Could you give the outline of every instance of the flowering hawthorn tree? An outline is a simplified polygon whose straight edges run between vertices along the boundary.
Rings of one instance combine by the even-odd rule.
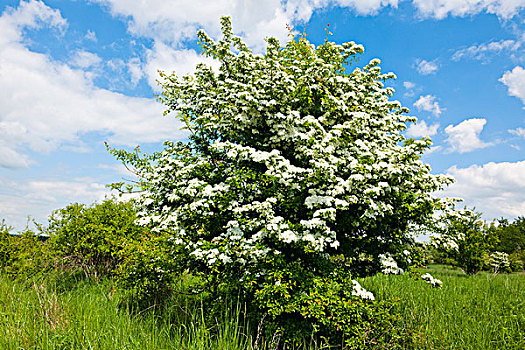
[[[383,82],[396,76],[382,73],[377,58],[361,69],[347,70],[365,49],[351,41],[340,45],[327,41],[316,48],[302,36],[293,38],[283,46],[274,38],[268,38],[265,55],[255,54],[232,32],[230,20],[222,17],[223,38],[216,42],[202,31],[198,33],[203,54],[220,62],[218,71],[200,63],[193,74],[181,77],[161,73],[162,95],[160,99],[167,107],[166,114],[174,114],[184,122],[190,134],[188,142],[166,142],[164,151],[145,160],[136,154],[112,150],[116,156],[137,169],[142,190],[140,222],[158,232],[169,232],[173,258],[181,262],[181,266],[207,277],[215,286],[226,285],[251,296],[251,300],[274,316],[297,313],[310,318],[313,311],[301,311],[300,306],[313,294],[309,291],[318,279],[337,279],[335,275],[351,271],[360,275],[379,270],[379,254],[401,252],[411,240],[409,227],[427,222],[444,202],[430,194],[451,181],[448,177],[432,175],[429,167],[419,159],[432,142],[428,139],[406,139],[402,134],[407,122],[415,121],[397,101],[390,101],[394,89],[384,87]],[[358,283],[348,280],[348,298],[374,298]]]

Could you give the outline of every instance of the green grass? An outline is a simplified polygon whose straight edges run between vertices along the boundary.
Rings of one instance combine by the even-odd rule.
[[[116,294],[110,281],[80,281],[72,290],[64,290],[42,283],[20,284],[1,277],[0,283],[0,349],[198,349],[247,349],[251,340],[237,316],[241,313],[234,307],[225,308],[224,316],[214,327],[206,327],[202,321],[205,316],[198,304],[187,300],[180,302],[175,301],[162,310],[162,315],[151,310],[136,314],[128,312],[129,308],[123,307],[121,298]]]
[[[414,330],[421,335],[421,347],[431,349],[525,349],[525,274],[505,274],[497,275],[482,273],[472,276],[468,276],[458,269],[438,265],[418,270],[419,274],[430,272],[434,277],[444,281],[441,289],[432,288],[422,280],[406,275],[400,276],[380,275],[364,279],[361,284],[375,293],[377,299],[391,296],[400,298],[398,309],[403,318],[405,327]]]
[[[251,349],[255,337],[241,318],[242,311],[233,303],[225,306],[223,316],[211,326],[205,326],[203,320],[206,316],[198,299],[177,295],[161,310],[148,310],[140,313],[130,312],[130,307],[125,305],[123,296],[116,292],[111,281],[105,280],[97,282],[90,280],[61,279],[59,283],[36,281],[22,283],[0,276],[0,349],[203,349]],[[436,289],[408,275],[398,276],[387,276],[381,275],[361,280],[363,286],[374,292],[377,298],[400,297],[397,308],[403,317],[404,327],[420,335],[420,349],[525,349],[525,274],[495,275],[485,273],[468,277],[459,270],[440,266],[435,266],[419,273],[429,272],[443,281],[443,289]],[[270,348],[267,343],[263,348]]]

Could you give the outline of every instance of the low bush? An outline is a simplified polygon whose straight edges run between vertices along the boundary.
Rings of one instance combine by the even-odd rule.
[[[4,226],[0,233],[0,269],[5,273],[13,278],[23,280],[32,277],[36,277],[45,273],[51,269],[56,265],[56,260],[54,255],[40,235],[28,229],[16,235],[10,235],[10,230],[6,230]]]
[[[159,305],[171,294],[172,286],[176,281],[180,281],[183,272],[179,267],[183,265],[174,260],[169,258],[172,247],[169,240],[162,234],[154,234],[147,232],[142,232],[131,239],[126,240],[118,254],[120,260],[120,264],[115,273],[117,286],[122,289],[127,291],[128,296],[136,302],[140,308],[147,308],[153,305]]]
[[[144,233],[146,229],[135,224],[136,209],[133,202],[124,202],[111,198],[99,203],[88,206],[77,203],[70,204],[64,208],[54,211],[50,217],[48,226],[42,231],[50,237],[49,242],[50,249],[60,258],[64,266],[71,268],[79,268],[87,275],[94,276],[107,275],[113,272],[122,260],[121,251],[126,244]]]
[[[10,234],[12,227],[7,224],[4,219],[0,224],[0,266],[3,270],[7,265],[11,255],[9,250],[10,242]]]
[[[397,300],[391,299],[375,300],[372,294],[361,287],[359,283],[348,275],[341,273],[335,273],[327,278],[314,277],[308,287],[304,286],[294,294],[292,286],[296,281],[265,286],[259,289],[255,299],[260,303],[259,310],[264,309],[268,310],[266,327],[263,332],[267,340],[277,343],[282,339],[282,344],[298,348],[312,338],[319,345],[326,346],[330,348],[359,349],[384,348],[395,349],[407,349],[415,346],[415,338],[412,332],[403,328],[401,316],[393,310]]]
[[[525,251],[524,251],[520,249],[516,251],[509,255],[508,260],[509,258],[510,268],[513,272],[519,272],[524,270],[525,268],[525,263],[524,265],[525,257]]]
[[[494,273],[511,272],[510,265],[509,254],[503,252],[495,251],[488,254],[486,259],[485,264],[488,270]]]
[[[461,267],[468,274],[475,274],[482,270],[485,264],[485,258],[497,241],[491,233],[493,228],[492,226],[488,226],[480,219],[482,214],[466,209],[444,214],[435,230],[438,235],[431,237],[439,250],[443,253],[445,258],[443,262]]]

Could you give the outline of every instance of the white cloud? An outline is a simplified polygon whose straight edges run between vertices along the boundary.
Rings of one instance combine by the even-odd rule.
[[[517,66],[511,71],[506,71],[503,76],[498,80],[507,86],[509,95],[514,96],[520,98],[525,105],[525,70],[521,66]]]
[[[39,28],[45,25],[57,29],[62,33],[67,27],[67,21],[63,18],[58,10],[54,10],[46,6],[43,2],[32,0],[28,2],[20,2],[20,3],[17,9],[9,7],[6,8],[1,17],[0,24],[0,45],[4,45],[8,43],[20,41],[22,28]]]
[[[445,128],[445,132],[449,137],[445,140],[449,145],[448,151],[451,152],[465,153],[492,145],[491,143],[486,143],[481,140],[479,136],[487,120],[480,118],[471,118],[463,121],[456,126],[450,125]]]
[[[217,37],[220,33],[220,16],[227,15],[231,17],[235,33],[243,37],[246,43],[256,51],[262,51],[265,46],[264,38],[271,36],[275,37],[283,42],[287,40],[289,32],[286,26],[307,22],[316,9],[335,6],[351,9],[361,15],[369,15],[377,13],[381,8],[388,6],[397,7],[399,0],[290,0],[286,1],[276,0],[261,1],[257,0],[219,0],[211,2],[207,0],[176,0],[172,1],[158,0],[145,1],[139,0],[92,0],[105,5],[114,16],[129,18],[128,29],[132,34],[153,39],[155,44],[148,52],[144,63],[140,66],[151,87],[158,91],[156,80],[158,77],[157,70],[174,71],[178,74],[185,74],[193,71],[196,63],[203,62],[210,63],[211,60],[198,55],[195,51],[181,48],[186,40],[195,40],[197,30],[204,29],[211,37]],[[136,69],[131,71],[132,79],[139,80],[142,76]],[[135,63],[134,68],[140,67]]]
[[[412,82],[408,81],[403,82],[403,84],[406,91],[405,92],[403,95],[407,98],[412,97],[416,94],[416,90],[420,90],[418,89],[416,89],[416,84]]]
[[[403,82],[403,85],[407,90],[415,88],[416,84],[412,82],[408,81],[404,81],[406,82]]]
[[[19,134],[26,131],[25,127],[19,123],[13,122],[2,121],[0,116],[0,167],[11,168],[27,168],[31,163],[29,158],[12,147],[13,144],[16,144]]]
[[[34,180],[27,183],[23,188],[28,192],[24,197],[37,201],[41,201],[53,203],[59,203],[61,198],[68,198],[85,202],[103,200],[105,196],[109,194],[109,192],[105,185],[100,183],[94,182],[83,181],[83,179],[79,179],[76,181],[50,181]]]
[[[416,60],[416,64],[415,66],[418,72],[422,75],[429,75],[434,74],[438,71],[438,66],[436,62],[434,61],[429,61],[418,59]]]
[[[145,142],[153,142],[186,137],[179,130],[180,123],[172,118],[163,118],[162,113],[163,107],[152,99],[130,97],[93,86],[89,73],[52,60],[46,55],[29,51],[22,43],[22,31],[25,25],[43,25],[64,27],[66,23],[58,11],[53,10],[39,2],[34,1],[27,3],[22,2],[17,10],[6,10],[0,18],[0,89],[0,124],[3,132],[0,136],[0,143],[5,153],[0,159],[0,167],[24,167],[28,165],[28,158],[22,154],[18,161],[12,160],[28,147],[34,151],[46,153],[55,150],[63,145],[71,146],[81,142],[82,136],[87,133],[102,133],[110,143],[124,145],[134,145]]]
[[[483,213],[485,218],[490,219],[497,218],[503,216],[508,217],[525,216],[525,180],[525,161],[519,161],[517,162],[505,162],[497,163],[491,162],[481,166],[473,165],[467,168],[460,168],[454,166],[447,170],[447,174],[452,176],[457,180],[444,191],[443,190],[442,195],[452,197],[459,197],[464,198],[465,204],[471,207],[474,206]]]
[[[426,150],[424,154],[425,156],[433,153],[438,151],[442,149],[442,146],[433,146],[431,147],[427,151]]]
[[[351,9],[361,15],[371,15],[388,6],[396,8],[400,0],[290,0],[286,1],[276,0],[261,1],[257,0],[217,0],[212,2],[208,0],[176,0],[172,1],[158,0],[151,0],[146,2],[141,0],[93,0],[106,6],[114,16],[130,17],[129,30],[136,35],[147,37],[166,43],[179,44],[185,40],[194,38],[197,29],[204,29],[212,36],[217,36],[219,32],[219,16],[226,15],[231,17],[234,25],[234,30],[242,35],[250,46],[260,49],[264,46],[264,37],[273,36],[282,41],[286,40],[288,35],[287,24],[292,26],[299,22],[307,22],[316,9],[336,6]]]
[[[159,92],[160,89],[156,81],[159,77],[158,74],[158,70],[169,72],[174,72],[178,75],[185,75],[194,71],[197,64],[200,63],[205,63],[214,67],[218,68],[218,62],[209,58],[199,55],[195,50],[189,49],[174,49],[168,45],[157,41],[154,44],[152,49],[147,50],[146,55],[146,63],[144,68],[145,74],[151,87]]]
[[[517,136],[525,138],[525,129],[520,127],[516,128],[518,129],[514,129],[508,130],[508,132]]]
[[[122,176],[125,176],[126,180],[131,178],[135,179],[137,178],[136,174],[130,171],[125,165],[121,164],[100,164],[99,163],[98,168],[105,169],[109,169],[118,174]]]
[[[493,14],[505,19],[511,18],[518,14],[525,6],[525,0],[430,0],[413,0],[413,4],[418,10],[421,16],[426,17],[432,17],[438,19],[443,19],[449,15],[463,17],[476,14],[482,12]]]
[[[521,47],[521,42],[517,42],[514,40],[502,40],[498,41],[494,41],[478,45],[474,45],[467,48],[456,51],[452,56],[452,60],[458,61],[464,58],[470,58],[478,60],[485,62],[489,61],[491,56],[497,54],[504,53],[508,55],[511,52],[515,52]]]
[[[435,101],[435,96],[430,95],[426,95],[424,96],[420,96],[418,100],[414,103],[414,106],[419,110],[430,112],[435,116],[438,117],[442,112],[442,110],[437,101]]]
[[[147,37],[166,43],[173,43],[175,46],[189,39],[194,40],[197,29],[204,29],[213,36],[219,35],[219,15],[230,15],[235,26],[235,30],[242,33],[251,45],[261,45],[265,35],[272,35],[284,40],[287,34],[286,24],[290,22],[290,17],[285,11],[291,12],[296,10],[295,15],[309,16],[308,12],[317,2],[304,2],[305,7],[300,12],[294,1],[285,8],[279,0],[260,1],[222,0],[213,1],[199,0],[182,0],[174,1],[154,0],[146,2],[139,0],[94,0],[106,5],[114,16],[130,17],[129,28],[130,32],[136,35]]]
[[[31,162],[27,156],[18,152],[1,140],[0,141],[0,167],[9,168],[28,168]]]
[[[336,0],[335,3],[337,6],[353,8],[358,14],[364,15],[368,15],[375,14],[382,8],[388,6],[395,8],[397,8],[399,1],[397,0]],[[318,1],[316,2],[322,4],[322,1]]]
[[[27,181],[17,181],[9,180],[0,177],[0,186],[4,189],[0,194],[0,217],[5,219],[7,223],[15,227],[16,231],[24,228],[27,222],[27,214],[31,213],[32,217],[40,223],[46,223],[47,217],[53,210],[64,207],[72,202],[89,203],[101,201],[107,196],[111,195],[111,192],[101,183],[93,179],[74,179],[70,180],[50,179],[35,179]]]
[[[139,58],[135,57],[130,59],[127,63],[127,68],[131,76],[131,82],[133,86],[136,86],[139,81],[141,80],[144,75],[144,72],[142,71],[141,62]]]
[[[85,36],[85,39],[90,41],[97,42],[98,40],[95,32],[91,30],[88,30]]]
[[[428,126],[424,120],[420,120],[415,124],[410,125],[406,132],[406,135],[410,137],[416,138],[423,137],[429,137],[435,135],[437,132],[438,127],[439,129],[439,124],[437,123]]]
[[[135,88],[145,75],[144,68],[145,64],[137,56],[130,58],[126,61],[120,58],[114,58],[105,62],[105,68],[109,68],[110,72],[109,73],[105,72],[104,77],[107,81],[111,89],[115,91],[118,91],[122,89]]]
[[[71,63],[72,66],[82,68],[84,69],[99,65],[102,61],[102,60],[97,54],[83,50],[80,50],[76,51],[72,58]]]

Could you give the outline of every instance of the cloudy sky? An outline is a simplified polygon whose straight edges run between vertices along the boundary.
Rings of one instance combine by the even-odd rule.
[[[409,137],[431,136],[435,145],[424,157],[435,173],[448,173],[457,179],[446,191],[446,195],[464,198],[466,204],[483,212],[486,219],[525,216],[525,0],[213,0],[55,0],[35,1],[1,0],[0,5],[0,218],[19,229],[23,228],[29,216],[43,224],[50,212],[71,202],[89,203],[103,199],[107,193],[106,184],[130,177],[105,149],[104,141],[115,147],[130,149],[139,144],[144,151],[160,150],[162,140],[184,140],[176,119],[162,116],[163,108],[153,97],[159,92],[156,82],[158,69],[186,75],[201,61],[195,35],[202,28],[215,38],[219,33],[219,16],[230,15],[236,32],[256,51],[263,52],[265,36],[274,36],[284,42],[287,36],[286,24],[302,32],[305,27],[312,43],[322,43],[326,37],[325,27],[330,23],[331,40],[338,42],[354,41],[366,47],[357,65],[363,66],[372,58],[381,58],[383,70],[396,72],[398,79],[389,83],[396,89],[395,97],[420,120],[406,130]]]

